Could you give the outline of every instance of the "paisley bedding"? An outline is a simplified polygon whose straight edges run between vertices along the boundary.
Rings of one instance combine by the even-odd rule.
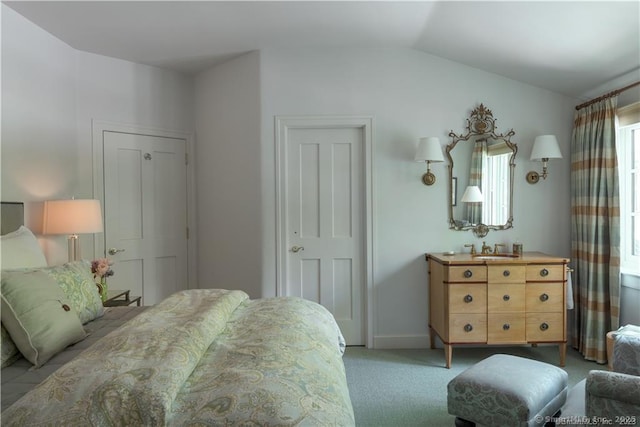
[[[344,340],[332,315],[320,305],[301,299],[287,297],[251,300],[241,291],[215,290],[190,290],[176,293],[161,303],[148,309],[94,344],[54,373],[2,413],[2,426],[64,425],[69,426],[106,425],[186,426],[217,425],[355,425],[342,358]]]

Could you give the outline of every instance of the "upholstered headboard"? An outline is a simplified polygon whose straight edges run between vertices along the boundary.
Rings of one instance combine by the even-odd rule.
[[[0,234],[4,235],[13,231],[17,230],[20,226],[24,224],[24,204],[21,202],[0,202]]]

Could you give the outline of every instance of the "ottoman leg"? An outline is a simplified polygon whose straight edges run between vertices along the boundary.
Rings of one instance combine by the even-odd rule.
[[[554,421],[550,421],[546,423],[545,422],[544,427],[556,427],[556,423]],[[561,415],[561,411],[559,410],[552,416],[555,418],[559,418]]]
[[[475,423],[464,419],[459,417],[456,417],[455,420],[455,427],[475,427],[476,424]]]

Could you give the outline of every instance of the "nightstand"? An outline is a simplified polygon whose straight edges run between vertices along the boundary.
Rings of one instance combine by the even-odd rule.
[[[130,290],[107,290],[107,299],[103,302],[103,306],[108,307],[123,306],[127,306],[136,303],[137,307],[141,305],[141,296],[136,296],[130,297]]]

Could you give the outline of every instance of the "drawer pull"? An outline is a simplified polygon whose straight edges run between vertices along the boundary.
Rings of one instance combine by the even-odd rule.
[[[540,272],[540,276],[544,277],[548,276],[549,272],[546,268],[543,268]]]
[[[468,294],[464,297],[464,302],[467,303],[469,303],[473,301],[473,299],[472,295]]]
[[[465,271],[464,272],[464,277],[467,278],[471,278],[473,274],[471,270],[467,270]]]
[[[510,300],[510,296],[508,295],[504,295],[503,298],[504,301],[508,301]]]
[[[473,326],[470,324],[466,324],[464,327],[464,331],[467,332],[471,332],[473,330]]]
[[[503,272],[503,276],[505,277],[509,277],[510,275],[510,271],[508,270],[504,270]]]
[[[543,302],[547,301],[549,298],[548,294],[544,293],[540,295],[539,299]]]
[[[544,331],[548,330],[549,326],[547,323],[543,322],[540,326],[540,330]]]
[[[507,323],[506,322],[503,326],[503,330],[506,331],[508,331],[510,329],[510,325]]]

